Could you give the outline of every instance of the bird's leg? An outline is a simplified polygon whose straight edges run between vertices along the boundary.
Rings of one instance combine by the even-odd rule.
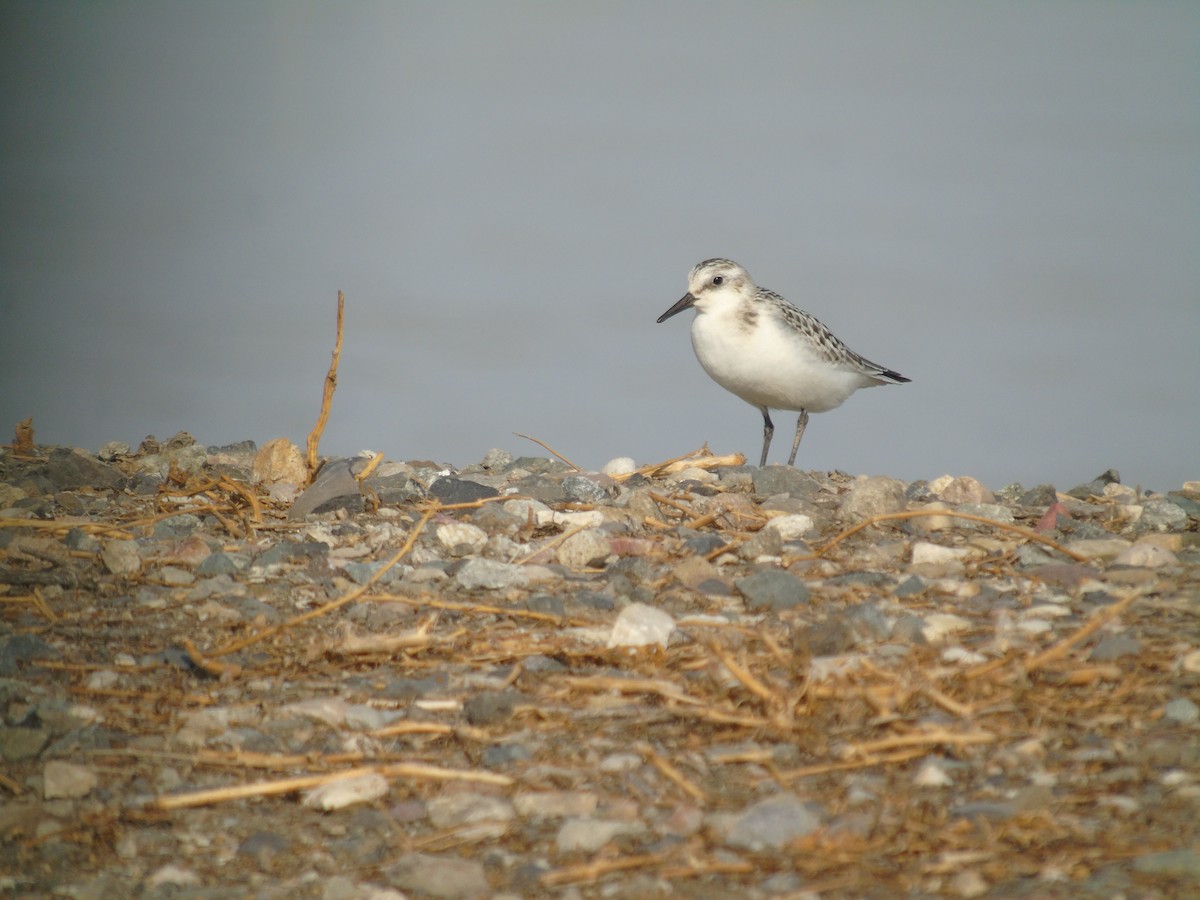
[[[773,435],[774,427],[769,415],[768,407],[760,407],[764,420],[763,445],[760,463],[760,468],[765,467],[767,460],[769,447]]]
[[[799,445],[805,430],[809,417],[807,411],[802,409],[799,413],[795,434],[788,463],[789,466],[793,466]]]

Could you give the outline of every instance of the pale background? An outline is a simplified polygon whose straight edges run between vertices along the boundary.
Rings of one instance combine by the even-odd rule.
[[[39,441],[88,447],[189,430],[204,444],[289,436],[301,443],[315,419],[333,340],[336,290],[347,292],[347,329],[338,390],[322,451],[382,450],[391,458],[474,463],[492,446],[542,455],[511,432],[530,432],[588,468],[623,454],[651,463],[701,445],[758,458],[760,415],[707,380],[689,348],[690,313],[656,326],[654,319],[684,293],[688,268],[704,257],[727,256],[830,326],[857,351],[914,379],[911,385],[865,391],[809,424],[800,465],[905,478],[970,473],[997,487],[1014,480],[1070,486],[1116,466],[1127,482],[1166,490],[1200,474],[1200,4],[1093,2],[408,3],[210,2],[5,3],[0,8],[0,441],[20,417],[33,415]],[[780,412],[772,461],[785,459],[795,416]]]

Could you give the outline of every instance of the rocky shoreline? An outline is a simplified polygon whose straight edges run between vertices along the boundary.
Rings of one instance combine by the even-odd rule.
[[[1114,471],[1064,491],[1050,485],[989,488],[966,476],[912,482],[746,465],[700,452],[656,467],[616,459],[601,472],[581,472],[559,459],[497,451],[460,470],[426,461],[329,460],[308,488],[290,445],[201,447],[184,434],[138,447],[0,449],[0,840],[0,892],[16,896],[197,898],[600,897],[1181,897],[1200,890],[1200,483],[1158,494],[1123,485]]]

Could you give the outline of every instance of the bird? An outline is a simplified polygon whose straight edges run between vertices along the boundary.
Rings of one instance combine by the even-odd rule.
[[[693,349],[703,369],[719,385],[759,409],[765,422],[760,467],[765,467],[774,430],[769,409],[799,411],[788,464],[792,467],[811,413],[834,410],[859,388],[911,382],[908,378],[853,351],[814,316],[798,308],[773,291],[756,286],[746,268],[729,259],[715,258],[699,262],[689,273],[687,293],[657,319],[658,324],[688,309],[696,310],[690,333]]]

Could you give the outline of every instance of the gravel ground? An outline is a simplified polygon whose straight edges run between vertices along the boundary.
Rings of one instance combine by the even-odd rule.
[[[60,447],[0,452],[0,891],[15,896],[365,900],[404,897],[1185,897],[1200,892],[1200,482],[1159,494],[1121,484],[1115,471],[1063,492],[1049,485],[991,490],[968,476],[913,482],[750,466],[704,454],[651,468],[616,459],[601,474],[496,450],[462,471],[428,461],[329,460],[307,490],[296,449],[285,443],[204,448],[184,435],[91,454]]]

